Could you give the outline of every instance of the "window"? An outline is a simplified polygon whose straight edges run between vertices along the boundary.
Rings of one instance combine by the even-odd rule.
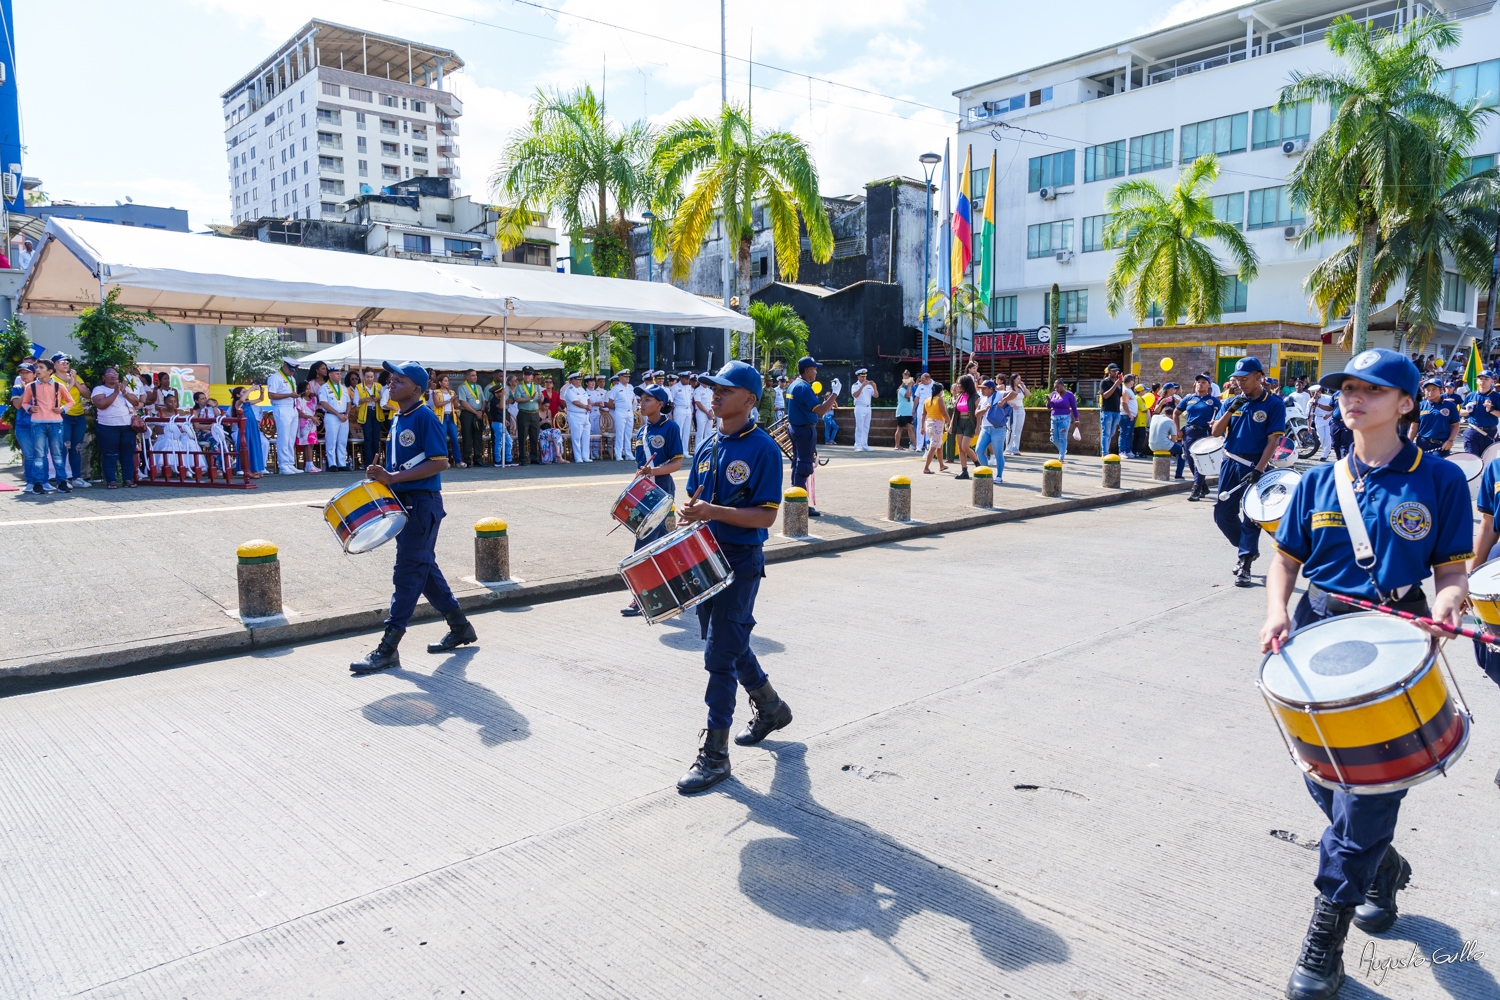
[[[547,267],[551,267],[551,248],[545,245],[523,243],[503,253],[501,259],[505,262]]]
[[[1059,292],[1058,313],[1058,323],[1063,324],[1087,323],[1088,297],[1087,289]],[[1050,292],[1044,293],[1043,312],[1043,323],[1050,323],[1052,314]]]
[[[1049,102],[1053,100],[1053,87],[1047,87],[1037,90],[1031,91],[1029,95],[1029,106],[1035,106]]]
[[[400,158],[400,148],[399,143],[381,142],[381,155],[387,157]]]
[[[410,103],[410,108],[413,112],[420,113],[425,113],[425,101],[413,100]]]
[[[1455,102],[1464,105],[1474,104],[1480,107],[1493,107],[1497,105],[1497,94],[1500,90],[1500,59],[1456,68],[1437,75],[1431,88],[1439,94],[1451,97]]]
[[[1236,275],[1221,275],[1221,304],[1224,313],[1242,313],[1247,311],[1247,285]]]
[[[1210,153],[1221,155],[1245,152],[1247,140],[1248,114],[1241,113],[1182,126],[1181,131],[1181,164],[1186,165],[1200,156]]]
[[[1123,176],[1126,171],[1126,143],[1124,139],[1087,148],[1084,152],[1085,166],[1085,182],[1090,182]]]
[[[1277,186],[1249,192],[1249,204],[1246,228],[1252,230],[1280,226],[1301,224],[1305,221],[1301,208],[1292,205],[1288,188],[1284,186]]]
[[[403,145],[403,155],[407,155],[410,153],[410,149],[409,145]]]
[[[322,94],[334,97],[341,97],[341,86],[335,83],[321,82],[321,90]]]
[[[392,95],[379,94],[379,103],[383,106],[394,108],[400,107],[398,98]]]
[[[348,92],[349,99],[366,103],[371,103],[373,99],[372,91],[355,88],[351,86]]]
[[[1453,272],[1444,272],[1442,290],[1443,301],[1442,306],[1443,310],[1453,312],[1467,312],[1467,283],[1457,274]]]
[[[990,325],[992,329],[1015,328],[1017,324],[1016,306],[1017,302],[1017,296],[992,296],[990,302]]]
[[[276,116],[274,113],[266,114],[263,124],[268,127],[274,124]]]
[[[1085,217],[1082,221],[1082,227],[1080,251],[1085,253],[1105,250],[1111,247],[1106,243],[1104,234],[1110,218],[1107,214],[1089,217]]]
[[[1073,230],[1073,220],[1062,221],[1029,226],[1027,231],[1028,243],[1028,258],[1037,258],[1050,255],[1058,251],[1071,249]]]
[[[1307,139],[1310,135],[1311,101],[1301,101],[1282,114],[1278,114],[1274,106],[1255,110],[1253,114],[1251,143],[1253,150],[1278,146],[1288,139]]]
[[[440,224],[452,224],[454,221],[454,216],[450,214],[436,213],[435,218],[436,222]]]
[[[305,183],[302,192],[304,197],[310,197],[310,184]]]
[[[1074,184],[1075,166],[1075,150],[1067,150],[1060,152],[1029,159],[1028,190],[1033,193],[1044,187],[1050,187],[1070,185]]]
[[[1128,149],[1128,173],[1133,174],[1168,168],[1173,165],[1172,150],[1173,131],[1171,129],[1130,138]]]
[[[319,162],[320,171],[328,171],[336,173],[343,173],[343,157],[325,156],[319,155]]]
[[[425,141],[429,136],[426,125],[413,125],[411,128],[411,136],[413,140]]]
[[[319,108],[317,111],[317,121],[321,124],[339,126],[341,125],[341,111],[334,109],[329,109]]]
[[[1214,196],[1211,200],[1214,216],[1218,220],[1228,222],[1240,229],[1244,229],[1244,192]]]
[[[320,210],[322,215],[332,215],[336,214],[336,204],[334,203],[325,201],[320,203]]]
[[[306,98],[306,90],[299,91],[299,105],[305,104]]]
[[[385,134],[395,135],[399,134],[398,122],[395,120],[381,118],[380,121],[380,131]]]
[[[412,152],[412,159],[416,162],[428,162],[428,150],[424,147],[413,147]]]
[[[343,196],[344,192],[344,182],[341,180],[325,179],[320,179],[320,193]]]
[[[400,167],[393,165],[382,165],[381,172],[381,179],[387,181],[399,181],[401,177]]]
[[[366,114],[361,112],[356,112],[355,119],[356,117],[356,128],[362,130],[366,128]]]
[[[366,137],[358,136],[356,139],[356,143],[357,151],[363,153],[367,152],[367,141]]]
[[[1496,158],[1495,153],[1486,155],[1466,158],[1462,161],[1464,178],[1471,177],[1478,173],[1495,168]]]
[[[363,177],[368,177],[368,161],[363,159],[357,160],[357,166],[358,176]]]
[[[444,247],[448,254],[479,254],[481,250],[481,243],[477,241],[445,238]]]
[[[405,252],[412,253],[431,254],[430,236],[407,233],[403,235],[403,248]]]

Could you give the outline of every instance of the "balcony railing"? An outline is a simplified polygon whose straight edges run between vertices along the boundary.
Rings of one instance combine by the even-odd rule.
[[[440,143],[437,147],[438,155],[444,157],[456,157],[460,155],[458,144],[448,143]]]
[[[439,132],[443,134],[457,136],[460,132],[459,123],[455,120],[439,114],[436,126]]]
[[[439,166],[437,169],[437,175],[443,177],[447,177],[455,179],[459,179],[461,176],[460,168],[456,165],[450,166]]]

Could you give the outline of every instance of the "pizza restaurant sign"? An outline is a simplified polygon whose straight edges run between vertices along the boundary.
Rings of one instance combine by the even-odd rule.
[[[1034,331],[995,332],[976,334],[973,339],[973,350],[974,354],[1000,356],[1047,355],[1049,346],[1055,342],[1056,353],[1064,353],[1066,332],[1053,339],[1050,330],[1044,327]]]

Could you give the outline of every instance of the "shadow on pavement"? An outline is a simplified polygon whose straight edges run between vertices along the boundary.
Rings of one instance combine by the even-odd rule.
[[[741,850],[740,891],[768,913],[799,926],[828,931],[867,931],[888,946],[925,980],[927,974],[897,948],[893,941],[905,919],[928,910],[967,924],[976,945],[987,963],[1012,971],[1037,963],[1060,964],[1068,959],[1068,945],[1054,930],[1032,921],[980,885],[936,863],[860,821],[834,815],[816,803],[811,794],[804,744],[762,744],[776,754],[776,767],[770,791],[763,795],[734,780],[719,787],[750,810],[748,819],[786,834],[752,841]]]
[[[695,608],[685,613],[658,623],[671,631],[664,631],[659,634],[659,643],[675,650],[701,652],[705,643],[701,636],[701,628]],[[759,656],[786,652],[786,647],[777,640],[752,634],[750,641],[752,651]]]
[[[422,691],[389,695],[364,707],[361,712],[367,720],[377,725],[398,726],[442,725],[448,718],[460,718],[479,727],[478,734],[481,743],[487,747],[528,738],[531,734],[528,720],[494,692],[466,678],[467,667],[478,649],[465,648],[451,654],[429,677],[403,668],[389,671],[390,676],[399,677],[416,685]]]
[[[1438,985],[1454,998],[1500,997],[1500,984],[1476,959],[1488,957],[1484,949],[1478,946],[1478,934],[1471,932],[1467,938],[1452,926],[1422,915],[1403,911],[1391,931],[1358,948],[1346,948],[1345,961],[1347,977],[1371,987],[1397,993],[1405,991],[1404,977],[1426,975],[1427,968]],[[1367,959],[1372,957],[1377,961],[1390,959],[1397,963],[1410,959],[1413,945],[1429,964],[1420,969],[1395,967],[1386,972],[1382,983],[1380,968],[1369,971]],[[1465,956],[1465,941],[1474,942],[1477,954],[1473,950]]]

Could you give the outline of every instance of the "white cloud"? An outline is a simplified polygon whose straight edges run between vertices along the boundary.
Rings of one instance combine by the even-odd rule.
[[[1243,6],[1244,0],[1179,0],[1159,16],[1139,29],[1142,33],[1184,23],[1213,14]]]

